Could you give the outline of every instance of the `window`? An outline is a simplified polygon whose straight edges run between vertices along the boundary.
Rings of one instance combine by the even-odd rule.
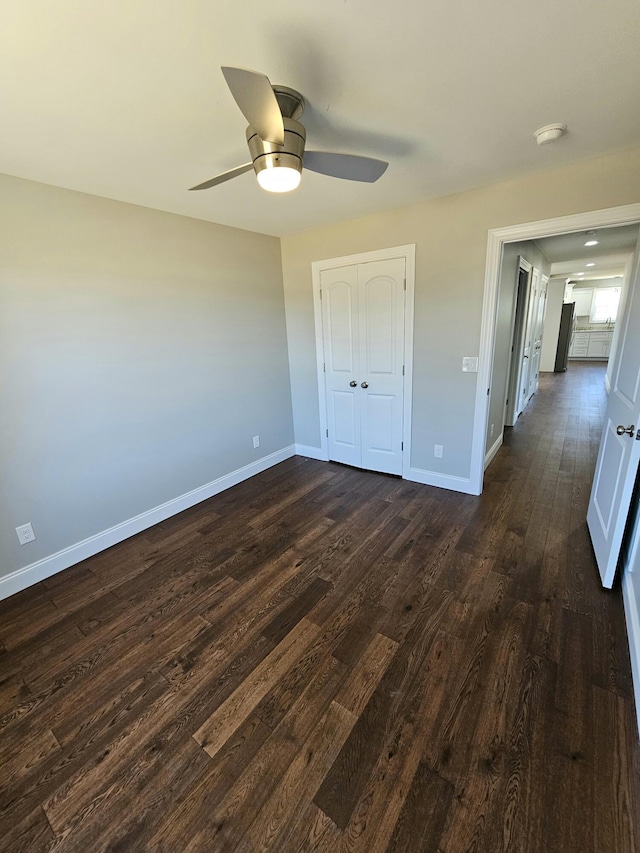
[[[611,323],[615,322],[617,315],[620,296],[620,288],[614,287],[612,288],[596,288],[593,297],[590,315],[590,323]]]

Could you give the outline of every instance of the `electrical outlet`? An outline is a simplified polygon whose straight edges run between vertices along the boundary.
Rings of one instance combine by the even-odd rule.
[[[36,538],[31,522],[15,528],[18,539],[21,545],[24,545],[31,541],[35,540]]]
[[[260,439],[259,435],[255,435],[254,437],[253,435],[253,445],[254,449],[259,447],[260,445]]]
[[[443,446],[441,445],[436,444],[435,446],[434,444],[434,457],[439,458],[443,458]]]
[[[471,372],[478,373],[478,357],[463,357],[462,362],[462,372]]]

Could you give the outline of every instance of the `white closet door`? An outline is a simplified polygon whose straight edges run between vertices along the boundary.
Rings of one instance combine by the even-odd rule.
[[[386,473],[402,474],[403,379],[405,278],[405,260],[401,258],[349,266],[321,271],[321,286],[329,458],[335,461]]]
[[[404,289],[405,263],[404,258],[359,265],[358,273],[360,343],[360,398],[361,404],[362,468],[396,474],[402,474],[404,315],[405,293]]]
[[[329,459],[361,468],[361,417],[359,395],[359,354],[360,350],[358,322],[358,269],[356,265],[323,271],[321,275],[321,287],[328,429]]]

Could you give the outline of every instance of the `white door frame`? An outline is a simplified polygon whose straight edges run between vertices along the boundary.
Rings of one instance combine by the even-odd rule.
[[[329,457],[327,436],[328,422],[326,402],[324,364],[322,317],[322,307],[320,297],[320,286],[321,272],[333,268],[404,257],[406,276],[404,357],[405,374],[404,379],[403,406],[403,443],[402,476],[406,480],[410,469],[411,447],[413,348],[415,273],[415,244],[401,246],[312,262],[312,274],[315,332],[320,433],[321,444],[319,458],[328,462]]]
[[[488,232],[487,254],[479,356],[479,370],[477,383],[473,432],[470,477],[471,493],[478,494],[482,493],[490,382],[495,340],[498,286],[503,245],[509,242],[529,240],[571,232],[610,226],[633,224],[640,221],[640,203],[627,205],[493,229]]]
[[[504,392],[502,411],[504,412],[502,428],[503,435],[505,426],[515,424],[520,413],[519,403],[520,397],[519,391],[527,317],[530,290],[533,272],[533,265],[519,255],[518,262],[511,322],[511,339],[510,358]],[[523,295],[520,291],[520,273],[523,269],[528,275],[526,291]],[[520,309],[521,326],[517,329]],[[487,406],[487,419],[490,411]],[[507,409],[507,398],[509,402]]]

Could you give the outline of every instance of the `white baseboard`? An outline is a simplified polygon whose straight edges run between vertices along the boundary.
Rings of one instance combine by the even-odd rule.
[[[440,473],[412,467],[403,475],[405,480],[438,487],[469,494],[479,494],[474,488],[470,479]]]
[[[322,448],[304,445],[295,443],[295,454],[301,456],[321,461],[328,461],[328,454],[323,452]]]
[[[119,524],[5,576],[0,579],[0,600],[8,597],[120,542],[253,476],[295,455],[295,447],[291,445],[266,456],[200,487],[138,515]]]
[[[631,663],[632,676],[636,713],[636,720],[640,734],[640,615],[638,611],[638,605],[633,590],[630,573],[626,571],[622,575],[622,587],[624,607]]]
[[[485,470],[493,459],[499,450],[503,443],[503,433],[501,433],[491,447],[487,452],[485,456],[484,465]]]

